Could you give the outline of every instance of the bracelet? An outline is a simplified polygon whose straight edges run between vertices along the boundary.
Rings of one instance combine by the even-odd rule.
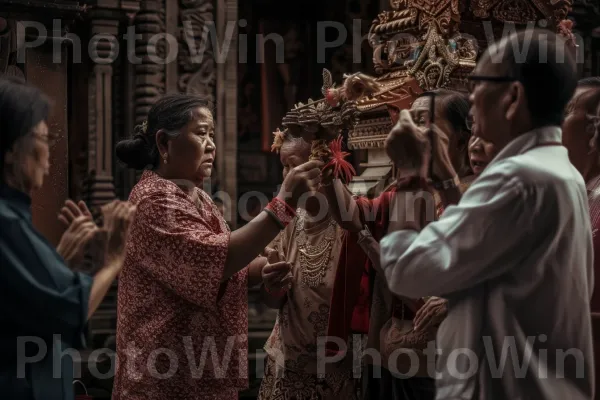
[[[266,206],[265,210],[277,223],[283,229],[295,218],[296,214],[295,210],[285,202],[277,198],[275,198]]]
[[[459,187],[460,183],[460,179],[456,175],[455,177],[450,179],[437,182],[432,182],[432,186],[438,191],[442,190],[446,190]]]

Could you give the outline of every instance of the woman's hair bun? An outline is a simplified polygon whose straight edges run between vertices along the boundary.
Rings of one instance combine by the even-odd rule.
[[[116,157],[129,168],[140,170],[144,169],[150,165],[154,165],[155,161],[152,152],[152,148],[148,145],[148,141],[143,134],[138,133],[137,132],[133,138],[120,141],[116,146]]]

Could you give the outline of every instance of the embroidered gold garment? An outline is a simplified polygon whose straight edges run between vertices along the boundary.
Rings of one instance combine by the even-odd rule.
[[[269,356],[266,374],[262,384],[259,396],[260,400],[289,399],[327,399],[344,395],[343,399],[352,399],[355,394],[351,358],[334,365],[327,365],[326,376],[318,376],[317,359],[317,339],[327,335],[327,329],[333,283],[338,263],[343,233],[342,229],[329,217],[309,227],[304,225],[306,214],[300,209],[296,220],[283,231],[273,244],[274,248],[292,264],[293,283],[280,310],[272,333],[264,348]]]

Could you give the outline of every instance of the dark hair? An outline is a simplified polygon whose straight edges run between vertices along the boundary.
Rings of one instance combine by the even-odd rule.
[[[4,180],[3,179],[5,156],[7,152],[11,150],[17,141],[31,132],[34,127],[42,121],[47,120],[50,109],[50,100],[44,95],[42,91],[20,79],[12,78],[0,78],[0,181]]]
[[[582,88],[580,87],[592,88],[596,88],[600,89],[600,77],[596,76],[592,77],[588,77],[580,79],[577,84],[577,87]]]
[[[184,94],[171,94],[163,97],[156,102],[149,111],[147,121],[143,124],[136,126],[133,138],[120,141],[116,147],[116,157],[129,168],[141,170],[147,167],[156,168],[159,164],[159,154],[155,138],[158,131],[163,129],[171,137],[177,137],[180,129],[194,119],[194,113],[197,108],[207,108],[212,114],[212,105],[205,99],[199,96]]]
[[[469,140],[471,135],[471,131],[467,121],[470,109],[470,103],[468,99],[468,94],[448,89],[440,88],[420,94],[418,97],[428,96],[432,93],[436,95],[436,108],[444,110],[444,117],[448,120],[454,131],[458,133],[457,142],[459,153],[464,156],[460,159],[462,164],[460,167],[461,171],[458,171],[459,175],[464,176],[469,168],[469,157],[467,149]]]
[[[590,112],[595,114],[597,110],[600,105],[600,77],[586,77],[578,81],[577,88],[590,89],[594,91],[593,95],[590,100],[589,104],[587,105],[592,107],[586,111]]]
[[[565,108],[573,95],[577,84],[575,62],[571,53],[567,49],[568,45],[565,40],[549,30],[528,29],[510,35],[507,39],[499,42],[504,48],[499,50],[502,54],[501,65],[508,76],[516,79],[523,85],[527,99],[528,108],[535,127],[551,125],[560,126],[563,121]],[[524,54],[514,54],[515,49],[524,49]],[[486,54],[487,59],[494,56],[490,55],[491,49]]]

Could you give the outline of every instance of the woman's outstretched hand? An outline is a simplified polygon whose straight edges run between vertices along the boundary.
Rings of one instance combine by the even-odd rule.
[[[321,182],[321,170],[324,165],[323,161],[313,160],[305,163],[294,168],[288,173],[283,182],[278,197],[279,199],[284,201],[293,208],[296,208],[300,199],[313,193],[318,190]]]

